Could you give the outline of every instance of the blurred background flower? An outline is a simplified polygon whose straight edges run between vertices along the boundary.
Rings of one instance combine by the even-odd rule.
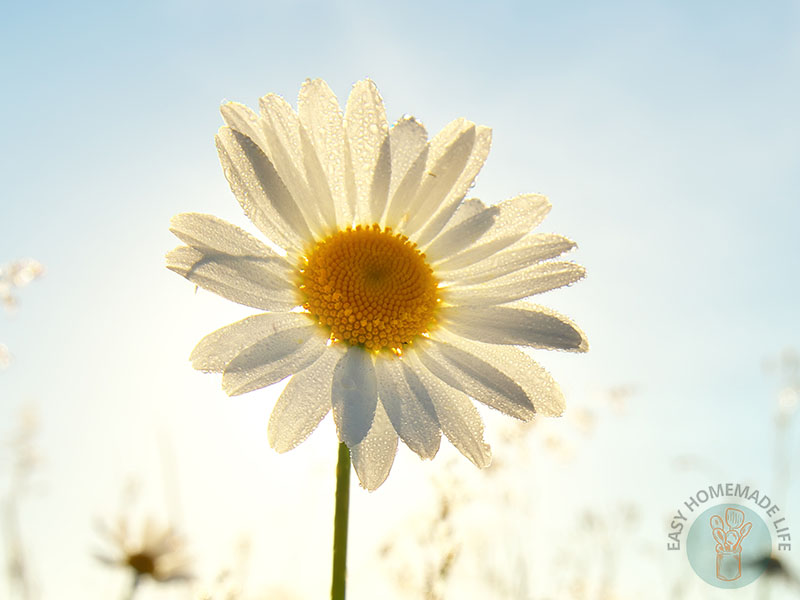
[[[24,287],[39,277],[44,273],[44,267],[38,262],[29,258],[14,261],[0,266],[0,301],[8,311],[17,307],[18,300],[15,294],[16,290]]]
[[[97,529],[110,546],[107,552],[95,553],[96,558],[104,565],[128,570],[132,575],[132,588],[136,589],[143,579],[148,578],[158,583],[185,582],[192,579],[189,560],[186,554],[185,542],[171,527],[157,524],[154,519],[146,518],[137,533],[123,516],[110,525],[98,522]]]

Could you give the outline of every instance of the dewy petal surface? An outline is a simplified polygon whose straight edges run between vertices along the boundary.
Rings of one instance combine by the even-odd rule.
[[[325,350],[326,339],[317,326],[309,324],[306,315],[295,313],[298,317],[297,326],[283,329],[278,329],[272,334],[241,352],[224,367],[222,385],[228,395],[238,395],[271,385],[305,368],[317,360]]]
[[[268,156],[299,208],[310,229],[317,235],[324,234],[326,221],[324,197],[314,196],[305,177],[305,166],[307,157],[313,165],[313,156],[307,156],[303,149],[303,137],[305,133],[297,115],[284,99],[274,94],[268,94],[260,99],[261,116],[260,123],[269,150]]]
[[[551,206],[548,200],[543,196],[535,194],[526,194],[509,199],[499,203],[491,208],[496,212],[494,221],[475,246],[454,252],[452,256],[446,256],[438,261],[437,269],[444,270],[450,270],[464,267],[489,256],[513,244],[526,235],[543,220],[549,211]]]
[[[585,277],[585,269],[581,266],[574,263],[564,262],[547,262],[540,264],[535,264],[523,269],[478,285],[460,285],[456,284],[448,288],[445,298],[450,305],[502,304],[548,291],[571,284]]]
[[[279,256],[263,243],[242,229],[212,215],[196,213],[183,213],[172,217],[170,227],[170,231],[186,244],[204,252],[219,253],[240,257],[261,257],[269,259],[276,264],[282,265],[288,273],[292,267],[289,262]]]
[[[228,102],[221,105],[220,110],[221,114],[226,125],[231,129],[240,132],[255,142],[264,153],[269,155],[269,147],[258,115],[245,105],[235,102]]]
[[[352,448],[363,440],[372,426],[378,394],[377,389],[377,379],[371,353],[359,346],[350,346],[335,367],[332,382],[332,408],[340,440]]]
[[[409,208],[409,199],[415,198],[426,170],[426,166],[429,149],[428,145],[425,145],[398,184],[396,189],[392,194],[387,206],[383,220],[384,225],[393,229],[399,229],[402,222],[410,215]]]
[[[311,232],[297,203],[280,177],[275,167],[261,148],[255,142],[245,135],[227,127],[221,127],[217,136],[217,146],[224,170],[233,191],[249,218],[274,242],[284,248],[301,247],[304,240],[311,239]]]
[[[492,227],[500,211],[499,207],[493,206],[485,209],[455,225],[437,237],[425,250],[426,255],[432,263],[451,255],[471,245]]]
[[[190,358],[193,368],[208,372],[223,372],[226,366],[242,352],[269,337],[276,332],[298,327],[303,327],[313,324],[309,318],[299,313],[268,313],[251,316],[217,330],[203,338],[192,351]]]
[[[462,223],[487,209],[486,204],[477,198],[471,198],[463,201],[458,207],[451,218],[436,239],[447,233]],[[436,262],[432,260],[430,262]]]
[[[545,369],[517,347],[490,344],[468,340],[442,331],[440,337],[453,347],[467,354],[478,357],[484,362],[503,373],[522,389],[533,405],[537,414],[541,416],[559,416],[563,413],[565,406],[564,396],[559,386]]]
[[[402,231],[411,237],[423,223],[427,220],[429,215],[434,214],[442,203],[450,194],[454,185],[463,172],[475,143],[475,125],[467,122],[456,138],[445,149],[441,156],[436,157],[429,153],[428,166],[419,187],[414,201],[405,216],[407,220],[401,227]],[[419,245],[424,245],[426,241],[418,239],[414,236]]]
[[[432,341],[417,346],[417,355],[423,365],[434,375],[444,382],[489,406],[516,418],[527,421],[533,418],[535,412],[533,404],[521,386],[500,369],[484,360],[480,356],[449,343]]]
[[[471,339],[494,344],[521,345],[547,349],[554,349],[584,352],[588,350],[588,342],[582,331],[571,320],[544,307],[522,302],[518,302],[501,306],[472,306],[442,307],[438,313],[440,324],[453,333]]]
[[[320,358],[305,369],[293,375],[277,402],[271,414],[268,427],[268,438],[271,446],[280,453],[293,449],[307,438],[331,409],[331,385],[334,368],[339,361],[344,350],[339,347],[333,346],[326,349]]]
[[[361,442],[350,449],[353,466],[362,486],[369,491],[375,491],[386,479],[391,469],[397,449],[398,437],[381,403],[378,402],[375,409],[375,415],[369,433]]]
[[[574,242],[562,236],[554,234],[533,234],[524,237],[506,249],[476,261],[464,267],[450,270],[439,267],[437,271],[443,281],[449,281],[462,285],[470,285],[479,284],[522,269],[534,264],[557,257],[575,247]],[[486,244],[475,249],[480,249],[490,244]]]
[[[427,141],[427,131],[421,123],[412,117],[407,117],[400,120],[390,129],[391,163],[391,181],[388,195],[392,197],[397,190],[401,182],[425,148]]]
[[[298,304],[297,292],[291,284],[291,272],[287,270],[283,258],[257,255],[253,256],[235,256],[228,254],[185,246],[180,246],[167,254],[166,259],[168,268],[201,287],[237,303],[268,311],[288,310]]]
[[[432,459],[438,451],[440,443],[440,431],[435,410],[427,391],[417,376],[402,363],[401,359],[394,357],[376,359],[376,369],[378,385],[378,395],[395,430],[403,441],[423,459]]]
[[[344,117],[345,129],[351,155],[356,191],[356,219],[367,220],[371,217],[370,198],[376,167],[388,134],[388,125],[382,99],[374,83],[368,79],[355,83],[348,98]],[[388,163],[380,168],[388,168]]]
[[[491,449],[483,440],[484,425],[477,410],[466,394],[446,385],[420,364],[414,351],[406,354],[410,367],[405,367],[416,375],[427,391],[435,410],[438,421],[444,434],[459,451],[479,468],[486,468],[491,463]]]
[[[429,219],[425,221],[420,221],[420,233],[416,236],[419,244],[424,245],[436,237],[449,221],[461,202],[487,158],[491,143],[491,130],[486,127],[477,126],[475,132],[475,140],[469,157],[461,173],[442,202],[438,211]]]
[[[305,82],[301,88],[298,100],[298,112],[299,118],[305,129],[315,150],[325,174],[335,208],[338,225],[342,228],[352,223],[354,216],[350,210],[347,194],[346,173],[346,140],[343,121],[343,116],[336,97],[326,83],[321,78]]]

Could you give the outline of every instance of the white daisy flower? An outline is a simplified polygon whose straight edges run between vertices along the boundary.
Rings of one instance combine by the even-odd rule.
[[[331,408],[340,440],[350,448],[353,464],[363,487],[373,491],[387,478],[400,438],[423,459],[436,455],[442,433],[472,462],[482,468],[490,463],[490,448],[483,440],[483,425],[471,398],[524,421],[538,415],[560,415],[565,407],[562,393],[549,374],[517,346],[579,351],[589,348],[585,336],[571,320],[523,299],[579,281],[586,271],[576,263],[551,261],[576,245],[564,236],[531,232],[547,214],[551,205],[541,194],[523,194],[492,206],[465,197],[488,154],[492,131],[462,118],[454,120],[430,141],[421,122],[406,117],[389,127],[380,93],[369,79],[354,84],[343,115],[336,98],[324,80],[305,81],[300,91],[297,112],[282,98],[271,93],[260,99],[260,116],[237,102],[221,106],[224,122],[215,140],[226,177],[244,212],[271,243],[271,247],[239,228],[210,215],[184,213],[173,218],[171,231],[186,244],[167,254],[167,266],[195,284],[235,302],[265,311],[211,333],[190,354],[195,369],[222,373],[222,388],[233,396],[269,386],[291,376],[272,413],[268,429],[269,442],[279,453],[290,450],[306,439]]]
[[[138,586],[141,579],[146,576],[157,582],[163,583],[179,581],[187,581],[192,578],[184,540],[170,527],[160,527],[151,519],[145,520],[140,535],[134,535],[125,519],[121,518],[110,527],[101,522],[97,524],[98,530],[113,546],[110,552],[96,553],[95,557],[102,563],[109,566],[129,569],[134,575],[134,587]]]

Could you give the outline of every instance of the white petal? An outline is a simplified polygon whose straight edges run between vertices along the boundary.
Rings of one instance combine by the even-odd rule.
[[[522,302],[517,302],[508,305],[500,306],[471,306],[441,307],[437,314],[437,320],[445,329],[463,337],[492,344],[523,345],[539,348],[567,350],[584,352],[588,350],[588,342],[584,334],[572,321],[547,308]]]
[[[369,223],[380,223],[382,219],[387,203],[391,176],[391,156],[390,139],[388,135],[384,139],[383,143],[380,148],[378,158],[374,168],[373,179],[370,189],[369,208],[369,214],[368,219]]]
[[[222,372],[228,363],[243,351],[278,331],[299,327],[308,326],[311,322],[307,315],[300,313],[267,313],[249,317],[219,329],[204,337],[196,346],[190,356],[193,368],[208,372]]]
[[[232,190],[251,221],[275,243],[286,249],[301,247],[304,242],[311,239],[311,233],[300,209],[278,174],[275,168],[261,148],[246,135],[226,127],[221,127],[216,138],[219,155]]]
[[[224,121],[228,127],[241,133],[248,137],[258,145],[265,154],[269,155],[268,146],[258,115],[245,105],[235,102],[228,102],[219,107]]]
[[[381,403],[378,402],[375,409],[375,415],[368,435],[358,444],[351,448],[351,457],[353,466],[362,486],[369,491],[375,491],[386,479],[391,469],[397,449],[398,437]]]
[[[223,372],[222,387],[229,396],[238,395],[268,386],[304,369],[318,359],[325,350],[327,337],[318,325],[306,325],[279,330],[239,353],[236,357],[227,364]],[[303,322],[308,322],[306,317]]]
[[[499,206],[493,206],[485,209],[451,228],[436,237],[433,241],[424,251],[429,260],[433,263],[448,257],[473,244],[493,225],[500,211]]]
[[[337,221],[341,229],[353,223],[353,216],[349,208],[345,179],[346,165],[345,136],[342,113],[335,96],[326,83],[320,79],[306,81],[301,88],[298,100],[298,111],[300,120],[309,136],[325,173],[337,213]]]
[[[408,221],[400,227],[404,233],[410,236],[416,232],[418,228],[435,214],[444,200],[450,196],[454,186],[462,175],[475,143],[475,125],[464,121],[464,128],[458,131],[458,135],[446,147],[440,157],[433,154],[434,143],[440,136],[432,141],[425,173],[412,203],[407,207]],[[418,244],[422,245],[427,242],[421,242],[415,238]]]
[[[582,279],[585,275],[585,270],[582,266],[568,262],[548,262],[532,265],[526,268],[480,284],[460,286],[455,285],[447,288],[444,297],[448,304],[459,305],[502,304],[568,285]]]
[[[394,124],[390,130],[391,158],[391,180],[389,196],[393,196],[401,182],[425,148],[427,140],[427,132],[424,126],[413,117],[405,117]]]
[[[440,160],[447,151],[465,132],[474,127],[472,123],[462,118],[458,118],[449,123],[427,144],[422,147],[418,155],[411,164],[406,174],[398,184],[389,204],[385,224],[393,229],[402,230],[418,209],[423,198],[420,197],[422,180],[431,180],[430,173],[436,162]]]
[[[336,210],[328,181],[325,172],[309,135],[303,126],[299,130],[303,152],[304,162],[309,189],[319,211],[319,217],[323,227],[321,234],[326,235],[337,228],[338,223]]]
[[[520,349],[513,346],[500,346],[467,340],[440,330],[439,337],[451,345],[473,356],[480,356],[482,360],[503,373],[521,387],[534,406],[536,413],[541,416],[559,416],[563,413],[565,406],[564,396],[560,388],[547,371]]]
[[[380,153],[388,135],[388,126],[383,102],[374,83],[369,80],[361,80],[354,85],[349,96],[345,110],[344,123],[350,150],[356,191],[357,222],[364,222],[370,218],[370,196],[374,174]]]
[[[438,421],[444,434],[459,451],[479,468],[486,468],[491,463],[491,449],[483,440],[484,427],[479,413],[467,395],[443,383],[436,377],[430,374],[426,368],[419,363],[414,351],[410,351],[405,355],[415,373],[425,387],[434,406]]]
[[[524,390],[507,374],[490,364],[477,355],[466,351],[451,344],[432,340],[425,343],[420,343],[417,347],[417,355],[424,366],[437,377],[449,385],[467,394],[477,400],[508,415],[527,421],[534,417],[534,407]]]
[[[247,256],[236,256],[184,246],[179,246],[166,255],[167,267],[197,285],[235,302],[268,311],[279,311],[288,310],[299,304],[296,290],[292,284],[292,273],[283,258],[259,255]]]
[[[331,387],[334,367],[340,359],[343,351],[339,346],[335,345],[327,348],[319,359],[302,371],[293,375],[277,402],[271,414],[268,427],[268,437],[270,445],[277,451],[282,453],[292,449],[304,441],[315,429],[331,408]]]
[[[450,269],[442,268],[442,264],[457,265],[463,261],[448,260],[436,266],[437,274],[442,281],[449,281],[462,285],[478,284],[524,268],[530,265],[554,258],[574,248],[576,244],[567,238],[556,234],[532,234],[522,238],[508,248],[477,260],[479,253],[490,253],[490,245],[502,243],[498,240],[490,244],[484,244],[473,248],[476,252],[467,257],[469,250],[458,256],[474,262],[461,268]]]
[[[544,196],[533,194],[526,194],[503,201],[494,206],[498,211],[493,226],[479,239],[479,244],[451,257],[446,257],[436,268],[446,270],[464,267],[507,247],[527,235],[533,229],[540,224],[549,211],[551,206],[549,202]]]
[[[351,448],[363,440],[369,431],[373,421],[377,399],[377,379],[371,353],[358,346],[350,346],[334,369],[332,387],[332,402],[334,418],[340,439]]]
[[[414,198],[415,198],[426,169],[429,148],[426,144],[422,149],[417,157],[399,183],[388,204],[384,220],[384,226],[398,229],[402,221],[410,217],[410,209]]]
[[[188,245],[198,249],[228,254],[232,256],[259,256],[273,259],[277,263],[283,262],[286,269],[291,269],[289,263],[273,252],[270,248],[242,229],[221,219],[211,215],[196,213],[183,213],[172,217],[170,224],[170,231]]]
[[[440,208],[430,219],[428,215],[420,213],[418,225],[409,226],[409,231],[416,228],[421,231],[416,235],[416,242],[421,245],[427,244],[436,237],[449,221],[473,183],[488,156],[491,144],[491,129],[479,125],[476,130],[474,143],[469,157],[459,177],[453,185],[447,196],[440,204]]]
[[[300,130],[301,126],[299,119],[289,104],[282,98],[274,94],[268,94],[260,99],[261,119],[260,123],[268,146],[267,154],[284,184],[302,212],[306,222],[313,231],[319,235],[324,235],[325,230],[324,223],[325,219],[320,215],[318,198],[313,195],[305,177],[305,158]]]
[[[441,232],[437,238],[446,233],[461,223],[483,211],[487,208],[486,204],[479,199],[475,198],[469,198],[460,203],[456,211]]]
[[[376,361],[376,369],[378,384],[378,395],[392,424],[402,440],[423,459],[432,459],[437,453],[440,442],[440,432],[435,410],[426,390],[417,376],[396,357],[385,357],[379,356]]]

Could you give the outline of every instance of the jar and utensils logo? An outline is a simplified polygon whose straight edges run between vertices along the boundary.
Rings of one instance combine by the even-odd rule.
[[[707,487],[688,497],[670,520],[667,551],[685,551],[690,565],[697,575],[712,586],[730,589],[744,587],[762,575],[774,554],[791,551],[791,535],[788,523],[780,508],[769,496],[750,486],[728,483]]]

